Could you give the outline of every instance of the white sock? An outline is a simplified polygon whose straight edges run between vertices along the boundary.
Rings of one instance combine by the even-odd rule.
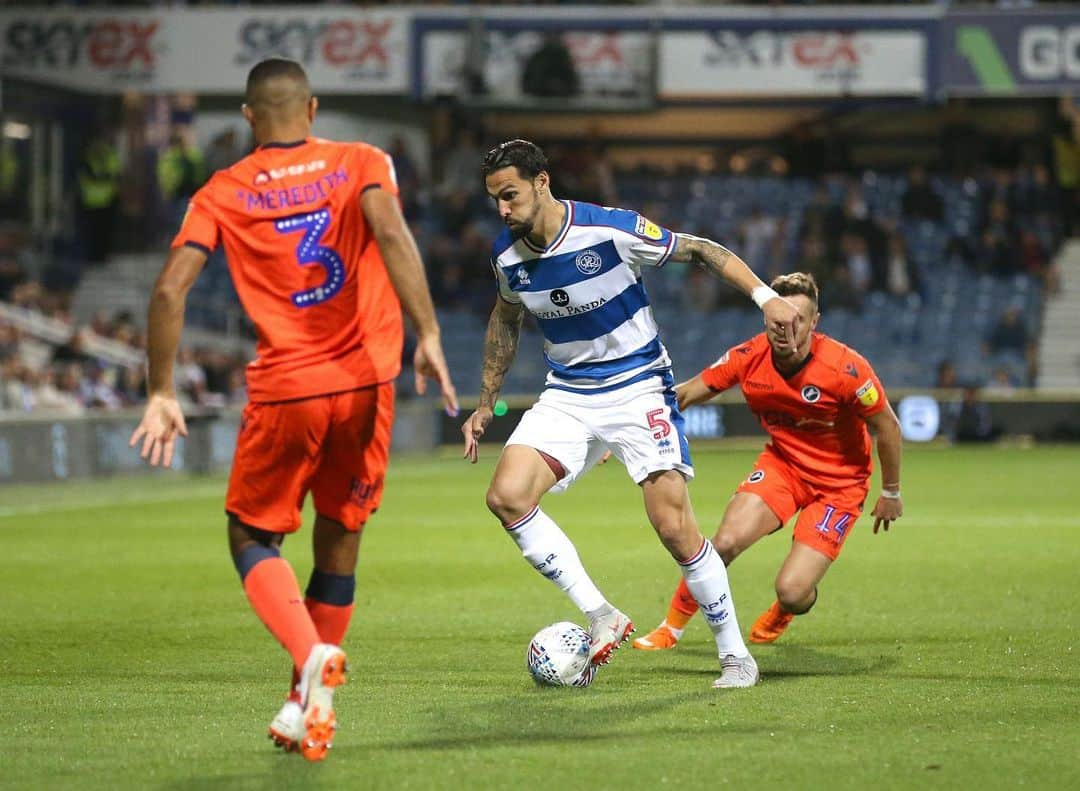
[[[607,605],[607,601],[586,573],[574,546],[570,540],[555,522],[536,506],[533,510],[506,528],[527,561],[543,575],[564,591],[581,611],[586,614],[597,611]]]
[[[704,540],[701,549],[690,559],[679,563],[688,587],[697,601],[706,620],[714,634],[720,658],[729,654],[741,657],[749,654],[740,632],[725,566],[709,540]]]

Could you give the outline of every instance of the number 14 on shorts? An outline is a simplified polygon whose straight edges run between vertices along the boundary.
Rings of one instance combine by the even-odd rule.
[[[852,514],[845,512],[840,512],[838,517],[833,524],[833,518],[837,513],[837,509],[832,505],[826,505],[824,514],[819,522],[814,526],[817,530],[825,535],[829,535],[832,531],[836,534],[837,538],[843,538],[852,519]]]

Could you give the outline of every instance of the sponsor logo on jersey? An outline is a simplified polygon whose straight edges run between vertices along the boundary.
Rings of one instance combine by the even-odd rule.
[[[258,172],[253,180],[256,185],[265,184],[272,180],[280,179],[286,176],[302,175],[307,173],[316,172],[326,168],[326,164],[324,160],[316,160],[311,162],[295,165],[291,165],[284,168],[274,168]]]
[[[591,275],[599,271],[602,265],[602,259],[600,255],[593,250],[589,249],[578,254],[575,260],[575,264],[577,268],[582,274]]]
[[[664,234],[661,227],[640,215],[636,223],[635,232],[638,235],[653,240],[660,240]]]
[[[802,388],[801,393],[802,399],[808,403],[815,403],[821,398],[821,392],[817,387],[812,385],[807,385]]]
[[[771,391],[773,388],[772,384],[766,383],[747,380],[743,382],[743,388],[759,390]]]
[[[878,402],[879,398],[878,392],[872,380],[868,379],[863,385],[859,387],[856,393],[857,398],[863,405],[868,407],[873,406]]]
[[[556,289],[550,292],[550,299],[553,304],[558,307],[565,307],[569,304],[570,298],[567,292],[562,289]]]
[[[537,311],[533,314],[540,319],[551,319],[564,318],[589,312],[606,304],[607,299],[603,297],[581,305],[567,305],[561,310]],[[560,293],[569,301],[569,298],[565,291],[557,290]],[[551,298],[553,302],[557,299],[554,291]]]
[[[529,285],[531,282],[527,271],[524,266],[517,268],[515,275],[520,286]]]
[[[748,477],[747,482],[751,484],[759,482],[764,479],[766,474],[763,470],[756,470]]]

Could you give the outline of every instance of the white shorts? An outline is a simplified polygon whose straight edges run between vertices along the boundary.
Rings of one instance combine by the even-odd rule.
[[[671,372],[659,372],[657,376],[611,391],[589,395],[551,388],[545,389],[538,400],[522,417],[506,445],[523,445],[537,449],[559,461],[567,473],[550,491],[563,491],[596,464],[607,449],[620,460],[635,483],[640,483],[655,471],[678,470],[688,480],[694,477],[683,417],[678,408]]]

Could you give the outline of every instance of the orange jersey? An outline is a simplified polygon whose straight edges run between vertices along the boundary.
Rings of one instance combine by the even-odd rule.
[[[309,137],[294,144],[266,144],[228,169],[219,171],[194,195],[173,246],[190,245],[208,252],[223,244],[232,279],[245,310],[257,329],[257,359],[247,366],[248,397],[255,402],[283,401],[351,390],[395,379],[400,370],[403,330],[400,305],[359,200],[366,189],[379,188],[398,195],[391,159],[378,148],[362,143],[340,143]]]
[[[771,349],[766,336],[762,333],[730,350],[701,374],[704,383],[714,391],[726,390],[738,382],[749,406],[771,437],[770,448],[793,467],[802,478],[814,485],[837,488],[865,481],[872,473],[871,442],[864,420],[887,407],[886,393],[868,362],[856,352],[838,341],[819,333],[813,335],[809,357],[798,371],[786,378],[773,366]]]

